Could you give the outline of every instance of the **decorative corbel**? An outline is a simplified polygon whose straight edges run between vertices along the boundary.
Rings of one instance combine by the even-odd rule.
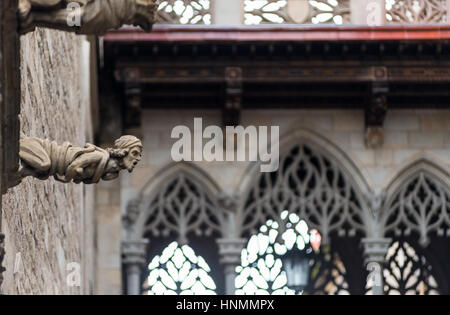
[[[236,213],[239,205],[240,199],[239,195],[235,193],[231,194],[224,193],[220,193],[217,197],[218,204],[221,209],[227,212],[229,212]]]
[[[108,30],[117,29],[124,25],[133,25],[141,27],[146,31],[151,31],[152,27],[156,20],[156,14],[158,6],[156,0],[78,0],[74,1],[70,0],[19,0],[19,30],[22,35],[32,31],[37,27],[42,27],[89,35],[104,35]]]
[[[225,69],[225,101],[223,113],[223,126],[235,126],[239,125],[242,106],[242,95],[243,91],[242,86],[242,68],[238,67],[229,67]]]
[[[140,140],[133,136],[123,136],[116,141],[113,148],[103,149],[89,143],[83,148],[72,146],[68,141],[59,146],[55,141],[24,137],[20,138],[20,148],[19,152],[20,162],[19,170],[16,175],[15,181],[10,187],[17,185],[26,177],[31,176],[41,180],[45,180],[52,176],[58,181],[66,183],[72,182],[90,184],[97,183],[101,180],[112,180],[118,177],[120,171],[126,169],[131,173],[142,157],[142,144]]]
[[[381,213],[385,205],[387,196],[387,194],[384,190],[379,193],[371,192],[370,192],[366,194],[366,200],[369,207],[369,209],[374,219],[379,220],[381,215]]]
[[[381,148],[384,140],[384,134],[383,127],[388,108],[387,99],[387,94],[389,91],[387,76],[387,68],[383,67],[377,67],[373,69],[373,80],[370,87],[370,93],[366,107],[365,114],[365,139],[366,147],[373,149]]]
[[[129,201],[126,209],[126,213],[122,218],[125,227],[128,228],[132,227],[136,222],[139,216],[140,210],[140,206],[142,202],[142,198],[141,200],[140,196]]]

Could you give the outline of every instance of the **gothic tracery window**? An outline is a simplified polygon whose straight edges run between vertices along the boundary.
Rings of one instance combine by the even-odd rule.
[[[306,220],[310,228],[316,229],[320,232],[326,244],[331,233],[336,231],[339,236],[355,236],[358,231],[363,231],[364,227],[361,218],[361,208],[359,199],[352,183],[341,169],[337,162],[307,145],[298,145],[280,159],[280,166],[278,171],[273,173],[261,173],[258,184],[250,191],[243,214],[243,232],[249,232],[256,235],[256,228],[264,224],[269,218],[279,222],[282,211],[287,210]]]
[[[306,0],[302,1],[288,0],[245,0],[244,4],[245,18],[245,24],[249,25],[269,23],[281,24],[286,23],[293,24],[306,23],[319,24],[323,23],[336,24],[342,24],[349,23],[350,19],[350,4],[349,0]]]
[[[192,294],[197,295],[216,294],[216,284],[210,275],[211,268],[204,258],[196,254],[190,244],[191,240],[199,237],[214,238],[220,234],[222,217],[214,200],[211,193],[201,181],[181,170],[172,178],[164,183],[146,203],[146,218],[143,233],[150,241],[150,251],[153,239],[159,242],[166,240],[177,240],[172,242],[158,255],[152,258],[148,266],[148,276],[144,285],[144,292],[148,294]]]
[[[450,190],[434,177],[422,171],[409,179],[400,187],[387,206],[387,211],[383,218],[385,224],[386,234],[394,240],[388,251],[386,259],[387,265],[383,272],[385,284],[384,290],[386,294],[406,294],[429,295],[439,294],[438,285],[433,275],[433,268],[426,256],[419,252],[418,248],[414,247],[412,242],[417,243],[424,247],[429,245],[431,235],[438,237],[450,237],[449,221],[450,201]]]
[[[158,22],[162,24],[203,24],[207,25],[211,24],[211,0],[161,0],[158,10]]]
[[[243,294],[247,295],[258,294],[291,295],[296,293],[286,286],[287,282],[286,274],[282,270],[282,262],[280,257],[292,248],[296,246],[299,250],[314,254],[310,262],[310,284],[301,294],[320,294],[324,295],[349,294],[348,285],[345,279],[346,270],[337,252],[331,252],[329,246],[320,247],[321,235],[315,230],[309,231],[306,222],[302,220],[295,214],[290,214],[285,210],[281,216],[283,224],[281,227],[277,222],[270,220],[260,228],[260,233],[251,237],[247,247],[242,253],[242,265],[237,268],[238,275],[236,279],[236,294]]]
[[[449,224],[450,192],[445,186],[424,172],[420,172],[419,174],[408,181],[401,187],[388,206],[388,211],[385,217],[386,223],[386,230],[392,237],[409,236],[413,233],[419,235],[419,241],[423,247],[429,243],[429,237],[431,233],[441,237],[450,236]]]
[[[197,256],[194,251],[190,246],[186,245],[180,247],[176,242],[173,242],[165,248],[161,255],[155,256],[148,267],[150,272],[144,284],[144,292],[149,295],[211,295],[215,294],[216,286],[209,273],[211,271],[209,266],[201,256]]]
[[[216,232],[220,232],[222,218],[208,191],[202,185],[191,179],[185,174],[181,172],[171,181],[164,185],[150,203],[148,213],[149,213],[144,231],[154,237],[165,237],[171,234],[177,235],[179,244],[187,244],[189,232],[199,236],[209,236]]]
[[[444,23],[446,22],[447,8],[446,0],[386,0],[386,18],[388,22],[404,24],[433,24]]]

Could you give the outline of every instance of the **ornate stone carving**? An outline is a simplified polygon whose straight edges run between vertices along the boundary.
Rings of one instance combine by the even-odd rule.
[[[224,210],[232,212],[236,212],[237,208],[239,205],[240,200],[240,196],[237,194],[232,194],[220,193],[217,198],[217,202],[220,207]]]
[[[159,23],[164,24],[211,24],[212,15],[211,12],[211,0],[161,0],[158,10],[158,19]]]
[[[30,138],[22,137],[20,141],[20,151],[19,153],[21,165],[17,175],[17,185],[24,178],[28,176],[32,176],[42,180],[45,180],[52,176],[57,180],[66,183],[70,182],[90,184],[99,182],[101,180],[111,180],[117,178],[121,170],[126,169],[130,172],[132,172],[137,163],[141,160],[142,150],[142,144],[140,140],[133,136],[124,136],[116,141],[113,148],[103,149],[91,144],[87,144],[85,148],[73,147],[70,143],[66,142],[60,145],[53,141],[36,138]]]
[[[372,192],[367,194],[366,196],[366,200],[370,210],[372,214],[375,219],[379,218],[379,217],[384,206],[386,201],[387,193],[383,191],[377,194]]]
[[[241,229],[244,234],[255,234],[258,228],[264,224],[269,218],[278,221],[282,212],[287,210],[298,215],[307,222],[310,227],[318,229],[322,236],[323,244],[328,244],[330,233],[336,232],[340,235],[354,236],[358,230],[363,231],[361,198],[357,194],[352,182],[335,161],[319,151],[307,145],[297,145],[290,152],[280,159],[280,165],[278,173],[262,173],[258,182],[248,195],[243,213],[239,214]]]
[[[146,224],[144,233],[151,233],[154,237],[164,236],[168,236],[172,233],[177,234],[177,240],[180,245],[188,244],[188,234],[193,233],[200,235],[210,236],[214,232],[218,232],[224,234],[225,218],[222,211],[217,211],[218,207],[216,200],[205,187],[193,179],[189,178],[186,174],[180,173],[176,178],[164,184],[153,198],[148,203]]]
[[[264,24],[268,23],[283,24],[283,23],[296,24],[310,23],[315,24],[345,24],[350,23],[350,0],[344,0],[332,1],[326,0],[304,1],[288,1],[270,0],[266,1],[250,0],[245,0],[245,24]]]
[[[142,201],[141,198],[136,198],[131,200],[130,200],[127,206],[126,213],[123,217],[123,221],[126,227],[131,227],[137,220],[139,216],[139,208]]]
[[[390,233],[395,237],[408,236],[413,233],[419,236],[419,243],[426,248],[430,240],[430,235],[434,234],[438,236],[450,236],[450,229],[447,223],[449,221],[450,193],[446,187],[423,171],[403,184],[387,207],[381,218],[381,223],[385,233]]]
[[[416,24],[433,24],[445,22],[446,10],[446,0],[396,0],[393,5],[388,6],[387,16],[393,23]]]
[[[19,8],[20,30],[22,34],[32,31],[37,27],[45,27],[83,34],[101,35],[112,29],[117,29],[124,25],[133,25],[142,27],[146,31],[150,31],[156,19],[157,3],[153,0],[78,0],[74,1],[68,0],[20,0]]]

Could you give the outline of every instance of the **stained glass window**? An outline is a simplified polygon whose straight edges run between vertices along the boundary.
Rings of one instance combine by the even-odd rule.
[[[149,295],[173,295],[177,294],[184,295],[214,295],[216,288],[215,283],[209,274],[211,270],[207,263],[201,256],[197,256],[192,248],[187,245],[179,246],[177,242],[174,242],[165,248],[161,255],[154,257],[148,267],[150,271],[149,275],[144,285],[144,292]]]

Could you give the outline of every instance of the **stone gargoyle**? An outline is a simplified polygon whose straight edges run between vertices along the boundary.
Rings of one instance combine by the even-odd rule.
[[[88,144],[83,148],[72,146],[68,141],[59,146],[55,141],[24,137],[20,138],[20,148],[19,152],[20,162],[20,167],[18,172],[17,185],[24,178],[30,176],[37,178],[41,180],[45,180],[52,176],[58,181],[66,183],[72,182],[90,184],[97,183],[101,180],[112,180],[118,177],[120,171],[125,169],[132,172],[137,163],[141,160],[143,147],[141,141],[137,138],[133,136],[123,136],[116,141],[113,148],[103,149],[92,144]]]
[[[37,27],[42,27],[62,30],[79,34],[96,35],[103,35],[109,30],[119,28],[124,25],[133,25],[142,27],[146,31],[151,31],[153,25],[156,19],[156,14],[158,6],[155,0],[19,0],[19,17],[20,33],[23,34],[33,31]]]

